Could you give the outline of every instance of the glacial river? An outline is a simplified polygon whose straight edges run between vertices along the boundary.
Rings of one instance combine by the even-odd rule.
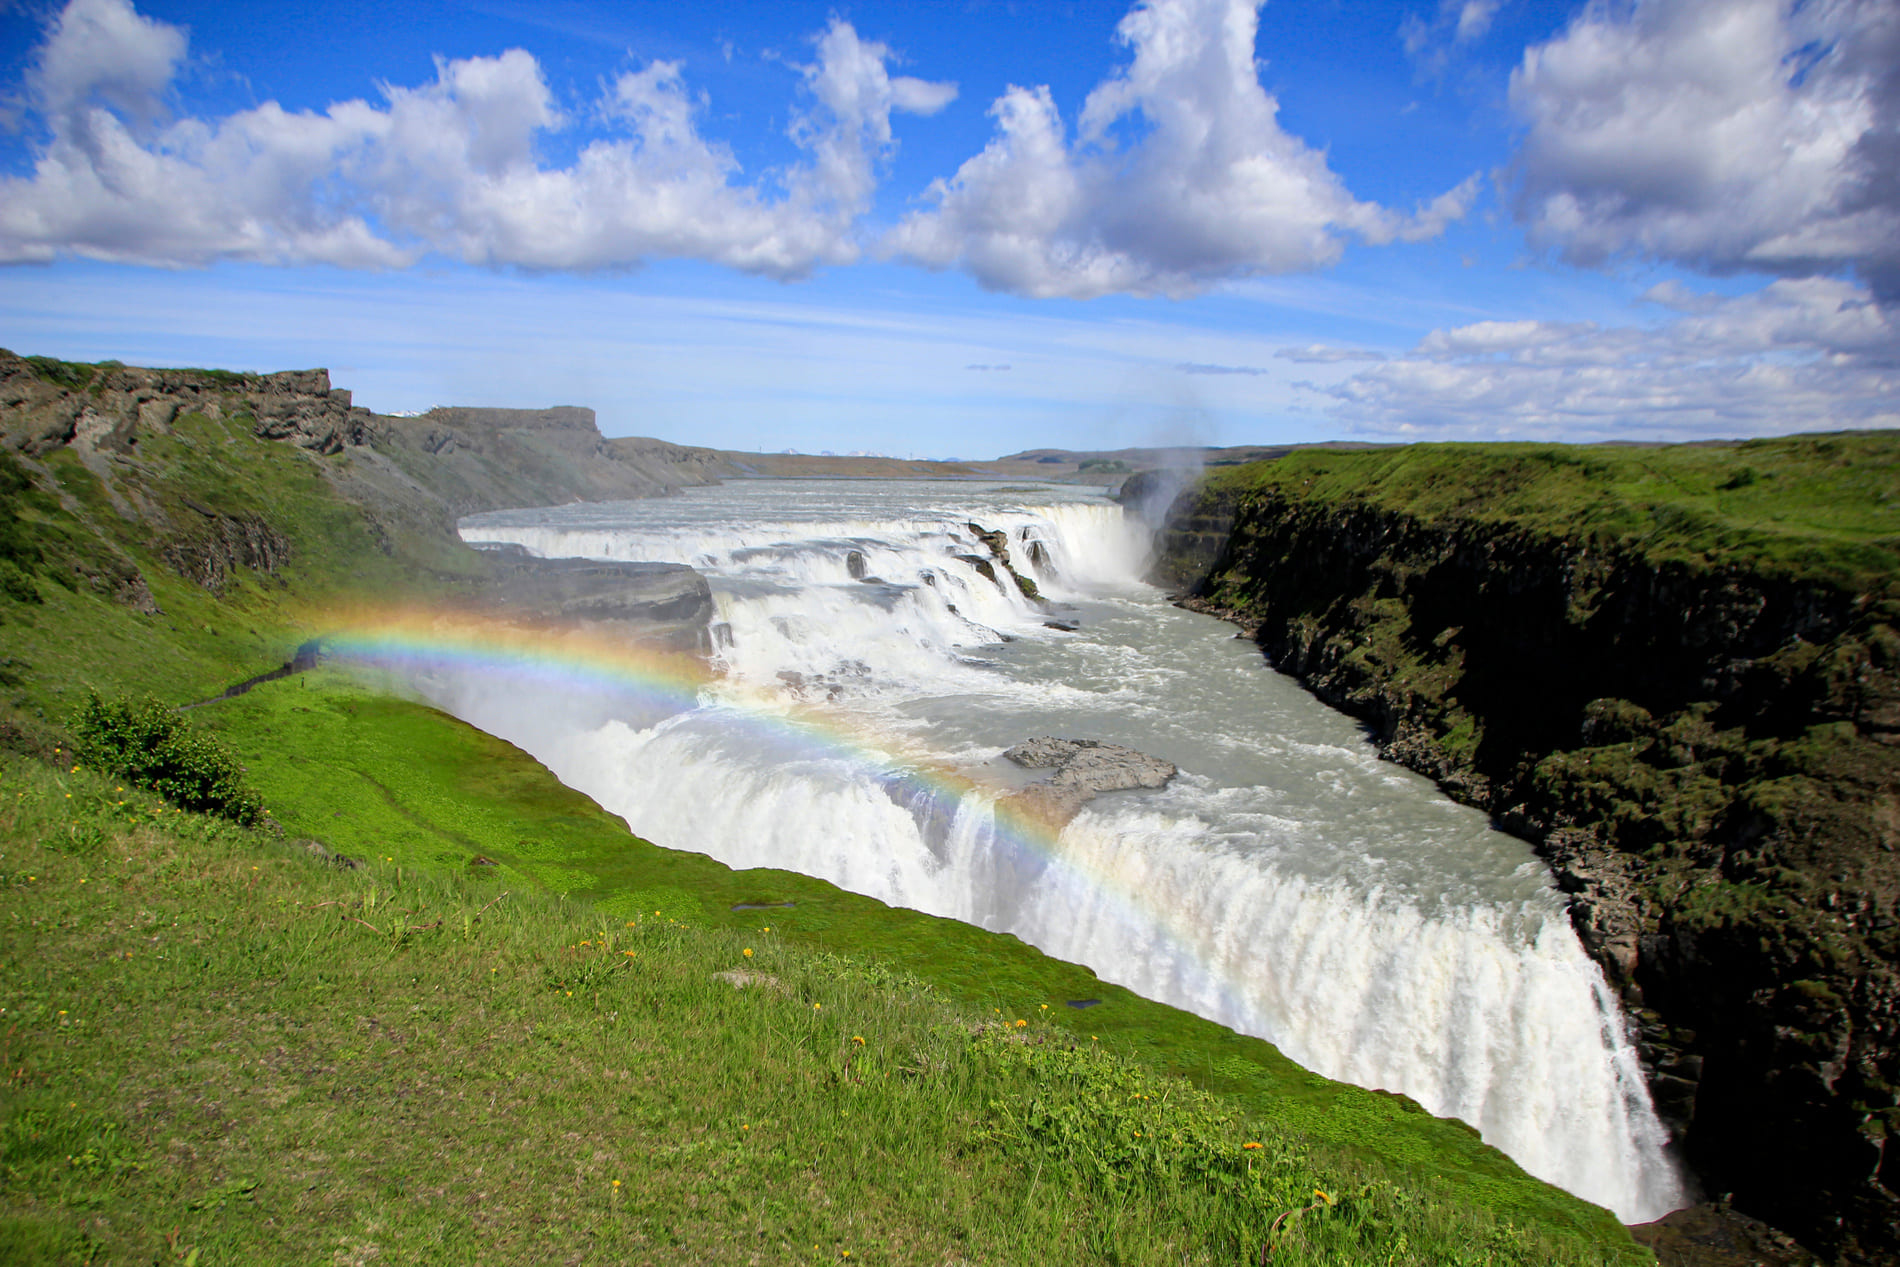
[[[1323,1076],[1409,1094],[1433,1113],[1460,1117],[1532,1173],[1640,1222],[1684,1201],[1614,1000],[1565,919],[1563,901],[1529,848],[1376,754],[1356,725],[1275,672],[1225,623],[1176,609],[1143,582],[1147,533],[1098,492],[1065,486],[863,481],[743,481],[654,500],[484,514],[462,521],[465,540],[516,543],[539,555],[687,563],[709,577],[718,609],[711,633],[722,678],[691,706],[642,710],[491,695],[475,680],[423,684],[446,708],[522,746],[651,841],[702,850],[733,866],[795,869],[888,902],[1008,932],[1146,995],[1265,1039]],[[1101,795],[1056,835],[999,825],[993,803],[1032,776],[999,757],[1004,748],[1042,734],[1109,741],[1176,762],[1181,774],[1164,790]],[[1055,605],[1045,609],[958,556],[988,556],[969,525],[1008,532],[1012,560]]]

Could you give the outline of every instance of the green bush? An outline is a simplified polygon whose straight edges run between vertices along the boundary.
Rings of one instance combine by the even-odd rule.
[[[73,719],[77,752],[84,763],[148,789],[183,809],[217,815],[247,826],[262,818],[261,798],[244,782],[244,769],[232,754],[214,739],[195,730],[183,716],[154,697],[121,696],[109,702],[91,690]]]

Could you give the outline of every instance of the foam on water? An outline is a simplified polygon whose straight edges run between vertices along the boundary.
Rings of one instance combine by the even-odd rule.
[[[1143,534],[1104,498],[1069,488],[757,481],[654,501],[477,516],[462,525],[468,540],[516,542],[537,554],[686,562],[707,573],[717,602],[716,643],[726,683],[664,717],[564,720],[473,675],[437,672],[419,685],[462,717],[521,744],[652,841],[700,849],[733,866],[796,869],[886,901],[1012,933],[1133,989],[1274,1042],[1292,1058],[1326,1076],[1407,1093],[1433,1112],[1461,1117],[1532,1172],[1636,1221],[1657,1217],[1684,1199],[1614,1000],[1576,939],[1546,872],[1525,846],[1376,756],[1353,726],[1271,671],[1227,626],[1175,610],[1137,580],[1147,556]],[[1041,733],[1112,740],[1176,761],[1184,773],[1164,792],[1099,797],[1052,842],[999,823],[995,798],[1024,777],[996,759],[1003,747]],[[1081,630],[1051,630],[1049,611],[979,573],[972,523],[1009,533],[1012,558]],[[760,697],[862,737],[851,745],[815,742],[796,724],[754,725]],[[920,776],[921,760],[961,769],[959,780]]]

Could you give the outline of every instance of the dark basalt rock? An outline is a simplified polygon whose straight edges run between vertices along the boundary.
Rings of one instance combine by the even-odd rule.
[[[1007,534],[1001,531],[989,530],[971,521],[965,525],[991,552],[991,556],[1014,583],[1019,592],[1031,601],[1047,607],[1036,583],[1032,578],[1022,575],[1014,566],[1010,559]],[[959,555],[960,559],[970,563],[983,575],[1002,586],[1003,582],[989,562],[977,556]]]

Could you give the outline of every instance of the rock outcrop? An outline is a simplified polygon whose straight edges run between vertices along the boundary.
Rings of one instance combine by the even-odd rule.
[[[1385,756],[1422,773],[1537,846],[1568,893],[1577,930],[1635,1018],[1655,1101],[1708,1190],[1844,1262],[1893,1262],[1900,1253],[1900,645],[1900,602],[1820,576],[1707,558],[1663,557],[1607,541],[1534,531],[1492,514],[1421,519],[1368,501],[1228,486],[1178,502],[1162,536],[1161,581],[1190,590],[1182,604],[1238,620],[1277,667],[1368,726]]]
[[[1053,830],[1066,825],[1086,803],[1104,791],[1163,788],[1175,775],[1178,769],[1171,763],[1120,745],[1085,739],[1079,740],[1044,737],[1024,742],[1005,751],[1002,756],[1025,768],[1054,770],[1054,775],[1004,798],[1002,803],[1014,812],[1034,820]]]
[[[956,557],[972,564],[980,574],[1002,586],[1002,581],[991,561],[1000,566],[1023,596],[1037,603],[1045,602],[1033,578],[1023,575],[1014,565],[1010,557],[1008,533],[998,530],[990,530],[972,522],[966,524],[967,529],[989,550],[989,557],[962,555]],[[1035,548],[1041,548],[1038,542]]]
[[[495,561],[494,580],[483,599],[502,618],[555,631],[578,633],[616,644],[687,653],[706,653],[709,624],[715,609],[707,579],[687,565],[673,564],[537,558],[517,546],[484,547],[483,552]]]
[[[732,464],[715,452],[646,439],[605,439],[590,408],[558,407],[543,410],[443,408],[418,417],[381,416],[356,406],[322,369],[260,374],[67,363],[0,351],[0,453],[19,467],[25,486],[61,487],[46,465],[66,453],[97,478],[110,524],[85,500],[62,493],[62,509],[95,529],[84,541],[43,545],[61,556],[46,566],[61,583],[80,581],[149,613],[159,610],[132,554],[145,550],[177,574],[217,594],[243,574],[271,578],[291,562],[291,534],[278,519],[288,509],[208,479],[181,478],[179,449],[211,460],[236,431],[300,451],[356,519],[370,549],[392,557],[402,544],[453,571],[468,565],[454,527],[459,516],[485,510],[658,495],[718,479]],[[623,616],[651,636],[670,619]],[[162,436],[171,450],[156,458],[152,441]]]

